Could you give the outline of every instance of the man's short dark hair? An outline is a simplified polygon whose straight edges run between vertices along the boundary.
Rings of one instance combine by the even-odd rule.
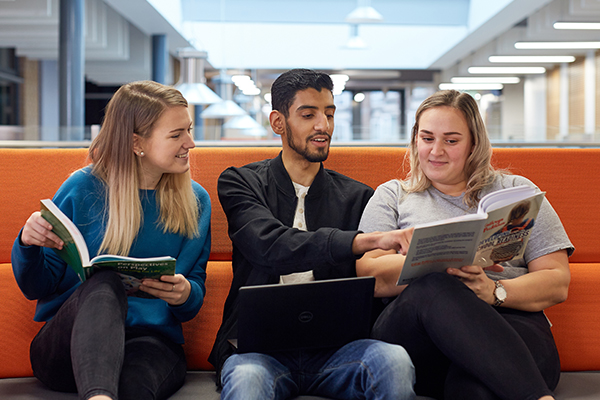
[[[333,90],[333,82],[328,74],[307,69],[292,69],[280,75],[274,82],[271,89],[271,97],[272,109],[281,112],[287,118],[289,115],[289,109],[293,103],[297,92],[306,89],[312,88],[320,92],[322,89]]]

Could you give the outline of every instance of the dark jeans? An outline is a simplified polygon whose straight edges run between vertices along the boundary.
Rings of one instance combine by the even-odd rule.
[[[54,390],[68,392],[77,392],[82,400],[101,393],[115,399],[163,399],[174,393],[182,386],[186,372],[186,361],[182,346],[147,329],[137,328],[125,328],[127,309],[127,298],[121,282],[115,273],[108,271],[100,271],[84,282],[61,307],[53,319],[46,323],[31,343],[30,356],[34,375],[44,384]]]
[[[408,352],[415,366],[417,381],[415,388],[417,394],[443,399],[477,399],[536,400],[545,395],[551,395],[560,377],[560,360],[548,322],[543,312],[526,312],[505,308],[495,308],[478,299],[474,292],[456,278],[443,272],[425,276],[411,283],[404,292],[388,305],[379,317],[373,329],[373,337],[403,346]]]

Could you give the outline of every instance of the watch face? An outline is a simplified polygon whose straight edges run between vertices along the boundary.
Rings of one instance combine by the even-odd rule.
[[[507,295],[507,293],[504,287],[500,286],[496,288],[495,293],[496,296],[498,300],[503,301],[506,299]]]

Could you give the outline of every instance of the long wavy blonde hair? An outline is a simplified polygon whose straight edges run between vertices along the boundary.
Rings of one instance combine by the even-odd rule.
[[[473,143],[473,149],[465,164],[465,175],[467,179],[464,201],[469,207],[476,207],[479,201],[481,190],[503,171],[496,171],[491,164],[492,149],[483,120],[481,116],[476,102],[471,95],[453,90],[444,90],[435,93],[426,99],[418,108],[411,134],[411,141],[406,156],[409,160],[410,170],[402,184],[403,189],[408,193],[424,191],[431,186],[431,182],[422,169],[418,158],[417,143],[420,118],[425,111],[435,107],[448,106],[461,111],[464,116],[470,131]]]
[[[151,137],[155,122],[161,117],[165,110],[171,107],[187,107],[188,103],[178,90],[152,81],[139,81],[123,85],[114,95],[108,103],[101,130],[89,148],[89,157],[93,164],[92,173],[99,177],[106,185],[106,231],[99,252],[122,255],[127,255],[143,223],[143,212],[139,193],[141,165],[133,150],[134,140],[134,133],[144,138]],[[155,190],[157,202],[160,212],[160,220],[165,232],[177,233],[191,238],[198,235],[199,204],[192,189],[190,171],[180,174],[164,173]]]

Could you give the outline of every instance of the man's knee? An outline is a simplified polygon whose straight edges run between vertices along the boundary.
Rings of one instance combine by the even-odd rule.
[[[225,385],[226,381],[235,381],[236,383],[247,382],[264,382],[270,379],[271,371],[264,365],[248,360],[244,362],[236,362],[231,365],[225,364],[223,368],[222,375],[223,384]]]
[[[239,399],[243,398],[252,399],[270,399],[275,397],[276,389],[279,378],[285,375],[285,371],[278,367],[276,361],[265,355],[253,353],[246,354],[235,354],[228,358],[224,365],[221,373],[222,395],[222,399]]]
[[[373,360],[373,364],[383,371],[389,371],[392,373],[400,373],[403,375],[414,375],[414,367],[410,357],[406,350],[402,346],[379,341],[373,341],[373,344],[369,347],[368,354],[369,359]]]
[[[414,392],[413,387],[416,379],[414,366],[406,350],[401,346],[379,341],[372,341],[365,353],[363,362],[368,370],[368,375],[370,380],[365,387],[365,392],[366,398],[381,399],[410,399],[414,398]]]

